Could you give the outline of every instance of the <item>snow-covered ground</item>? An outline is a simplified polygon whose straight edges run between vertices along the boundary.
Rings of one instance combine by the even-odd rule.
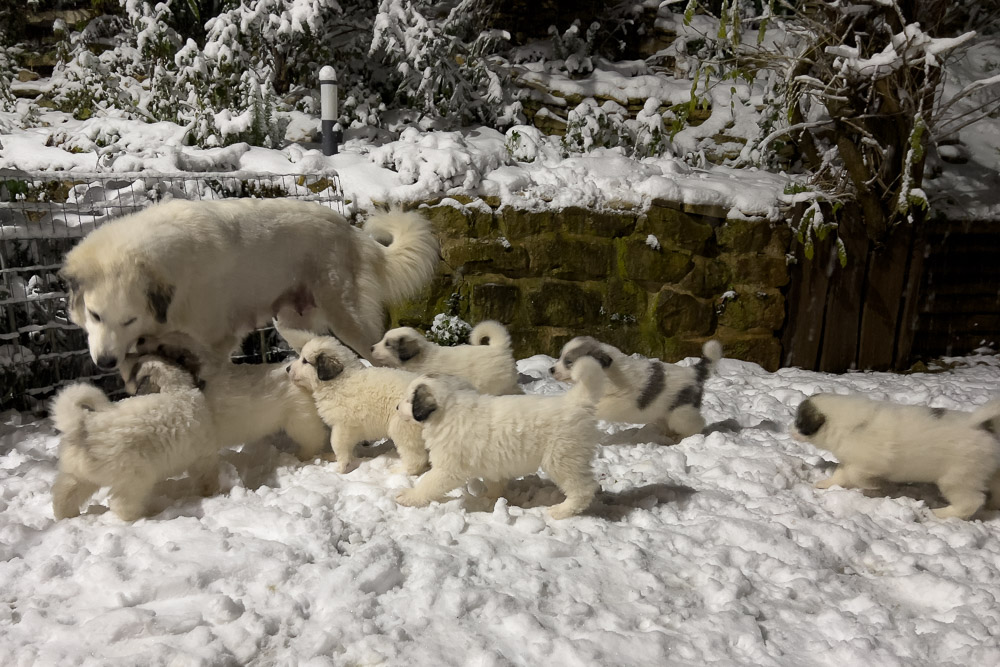
[[[784,430],[800,400],[817,391],[860,391],[872,397],[967,410],[997,393],[1000,359],[979,355],[945,372],[907,375],[864,373],[835,376],[790,369],[769,373],[750,363],[724,359],[707,386],[705,409],[711,431],[670,446],[653,443],[651,434],[626,425],[606,425],[607,439],[594,464],[604,492],[586,515],[556,522],[544,511],[559,495],[551,483],[536,476],[517,481],[508,498],[487,509],[468,496],[424,509],[398,507],[392,497],[415,480],[390,473],[394,454],[378,446],[355,471],[339,476],[330,462],[300,464],[277,439],[232,450],[224,457],[222,495],[193,499],[183,479],[163,483],[155,516],[127,525],[105,510],[98,495],[83,517],[55,522],[48,489],[54,477],[57,443],[49,424],[7,413],[0,430],[0,665],[522,665],[1000,665],[1000,534],[997,512],[982,512],[975,521],[936,520],[927,509],[943,504],[933,487],[894,486],[881,495],[811,487],[833,466],[829,455],[792,440]],[[553,360],[540,355],[519,362],[521,371],[538,378],[527,391],[547,394],[565,389],[544,372]]]

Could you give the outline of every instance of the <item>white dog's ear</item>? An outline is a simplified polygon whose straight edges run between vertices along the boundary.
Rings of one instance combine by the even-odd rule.
[[[403,335],[395,340],[393,346],[395,349],[398,357],[401,362],[405,362],[410,360],[417,356],[420,352],[420,341],[407,335]]]
[[[431,393],[429,388],[424,384],[420,384],[414,390],[412,401],[412,414],[415,421],[420,422],[426,421],[430,416],[434,412],[438,409],[438,404]]]
[[[296,353],[300,354],[304,346],[311,340],[316,337],[315,333],[309,331],[283,326],[280,317],[272,320],[274,326],[279,335],[283,338]]]
[[[813,403],[811,399],[807,399],[799,405],[795,420],[795,427],[801,435],[808,437],[815,435],[826,423],[826,418]]]
[[[66,285],[68,296],[68,309],[71,314],[78,313],[82,320],[82,294],[83,288],[81,279],[76,275],[70,272],[67,268],[62,268],[57,275]]]
[[[157,322],[161,323],[166,323],[168,310],[173,298],[175,290],[174,286],[154,276],[150,275],[146,289],[146,295],[149,307]]]
[[[319,380],[324,382],[332,380],[341,374],[344,370],[344,366],[334,357],[324,353],[320,353],[316,357],[313,363],[316,369],[317,377]]]

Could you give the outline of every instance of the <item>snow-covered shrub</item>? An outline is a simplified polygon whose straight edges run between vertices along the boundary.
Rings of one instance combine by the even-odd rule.
[[[441,8],[441,3],[382,0],[375,22],[370,54],[390,66],[381,89],[393,96],[392,105],[414,107],[426,115],[452,126],[479,123],[502,128],[516,122],[520,115],[520,103],[510,98],[507,74],[493,56],[498,47],[509,39],[507,32],[485,29],[484,17],[488,16],[488,3],[483,0],[461,0],[445,16],[435,17],[433,12]]]
[[[669,148],[662,117],[659,111],[660,102],[654,98],[649,98],[635,119],[630,119],[627,110],[619,104],[610,100],[599,106],[591,97],[582,102],[568,114],[566,131],[562,139],[562,146],[565,154],[591,151],[595,148],[621,147],[628,156],[645,157],[663,154]]]
[[[591,23],[585,34],[581,35],[581,22],[577,20],[561,35],[556,26],[549,26],[549,33],[552,40],[553,52],[556,58],[563,61],[563,67],[571,77],[580,77],[588,75],[594,70],[593,58],[595,37],[602,26],[597,22]]]
[[[398,141],[388,143],[371,150],[368,156],[376,164],[393,169],[405,184],[418,184],[424,191],[445,192],[452,188],[475,189],[482,179],[483,175],[506,163],[509,157],[501,134],[483,129],[477,132],[479,141],[474,141],[461,132],[446,132],[422,133],[417,128],[411,127],[403,131]]]
[[[13,111],[15,108],[15,98],[11,90],[11,83],[13,76],[13,59],[5,46],[0,41],[0,111]]]
[[[472,329],[471,325],[457,316],[440,313],[434,317],[430,330],[426,334],[427,339],[439,345],[448,346],[453,346],[467,343]]]
[[[558,157],[559,151],[555,148],[554,140],[549,138],[534,126],[517,125],[508,129],[505,134],[505,149],[515,161],[530,163],[538,159],[549,157],[554,158]]]

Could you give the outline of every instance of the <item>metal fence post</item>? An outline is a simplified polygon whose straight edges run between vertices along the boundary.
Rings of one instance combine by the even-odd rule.
[[[333,155],[339,152],[338,145],[342,138],[342,131],[335,129],[338,117],[337,82],[335,69],[329,65],[322,67],[319,74],[321,98],[322,148],[324,155]]]

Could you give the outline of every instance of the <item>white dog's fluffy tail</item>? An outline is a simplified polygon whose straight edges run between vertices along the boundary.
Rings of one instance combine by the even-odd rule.
[[[509,333],[505,326],[499,322],[494,320],[486,320],[476,325],[471,331],[469,337],[470,344],[475,345],[486,345],[499,348],[509,348],[511,344],[511,338]]]
[[[433,277],[440,257],[440,248],[429,221],[417,212],[394,209],[377,214],[367,220],[363,229],[380,242],[391,241],[384,249],[385,264],[378,269],[385,303],[395,303],[413,296]]]
[[[979,407],[972,413],[972,417],[977,426],[981,427],[993,434],[996,439],[1000,440],[1000,398],[994,399]]]
[[[701,358],[694,367],[696,372],[698,382],[701,384],[713,373],[716,365],[723,355],[723,349],[721,344],[715,340],[709,340],[703,345]]]
[[[587,406],[595,406],[600,400],[604,391],[605,374],[599,362],[592,357],[584,356],[577,360],[571,371],[571,375],[573,384],[567,393],[568,397],[576,403]]]
[[[53,399],[50,410],[51,416],[56,429],[64,434],[71,435],[76,433],[83,428],[83,422],[87,413],[105,409],[110,405],[109,399],[98,387],[87,383],[77,383],[66,387]]]

